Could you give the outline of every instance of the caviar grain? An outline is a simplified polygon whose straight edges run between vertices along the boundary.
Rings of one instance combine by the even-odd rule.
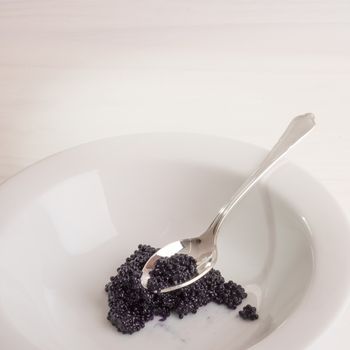
[[[157,316],[162,322],[173,313],[181,319],[188,314],[196,313],[199,308],[211,302],[225,305],[231,309],[236,309],[247,295],[243,287],[231,281],[225,282],[219,271],[213,269],[200,279],[187,287],[166,293],[157,293],[157,291],[169,286],[181,283],[197,275],[195,259],[186,255],[178,254],[170,258],[160,259],[152,272],[147,289],[143,288],[140,282],[143,267],[146,261],[158,250],[148,245],[139,245],[137,250],[117,269],[117,274],[111,277],[109,282],[105,287],[108,297],[109,312],[107,318],[121,333],[131,334],[140,330],[144,327],[145,323]],[[249,312],[245,311],[249,317],[254,317]]]

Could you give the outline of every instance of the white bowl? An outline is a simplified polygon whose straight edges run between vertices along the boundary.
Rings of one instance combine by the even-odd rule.
[[[219,258],[218,267],[226,278],[241,283],[249,293],[247,302],[257,306],[260,316],[257,322],[245,322],[237,317],[238,312],[212,303],[182,320],[172,316],[164,322],[153,320],[141,331],[131,336],[121,335],[106,321],[107,307],[104,285],[117,268],[140,242],[158,246],[203,231],[221,206],[264,155],[265,151],[253,146],[226,139],[190,134],[145,134],[109,139],[87,144],[56,155],[38,163],[9,180],[0,189],[0,345],[2,349],[21,350],[66,350],[141,349],[245,349],[304,349],[318,337],[344,307],[349,291],[349,228],[343,215],[330,195],[312,178],[294,165],[285,162],[250,193],[225,222],[219,241]]]

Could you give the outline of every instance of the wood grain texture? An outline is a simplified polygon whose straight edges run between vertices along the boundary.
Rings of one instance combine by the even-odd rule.
[[[307,169],[331,191],[345,210],[350,209],[350,44],[350,2],[338,0],[275,1],[181,0],[124,0],[52,1],[46,0],[0,1],[0,182],[30,164],[57,151],[99,138],[137,132],[160,131],[191,131],[231,137],[269,147],[293,116],[306,112],[314,112],[317,117],[318,127],[289,157]],[[350,308],[338,324],[311,349],[350,349],[350,340],[347,329],[350,318]]]

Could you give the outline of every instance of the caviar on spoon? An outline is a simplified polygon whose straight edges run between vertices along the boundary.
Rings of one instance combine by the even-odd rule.
[[[217,260],[217,248],[216,243],[220,227],[226,217],[231,210],[253,187],[272,167],[277,161],[285,155],[287,151],[308,133],[315,125],[315,119],[313,114],[309,113],[296,117],[292,120],[283,134],[275,145],[255,171],[250,175],[233,196],[220,210],[206,231],[199,236],[176,241],[165,246],[153,254],[145,264],[142,270],[141,283],[144,288],[148,288],[150,275],[156,266],[157,261],[162,258],[170,257],[176,254],[186,254],[195,259],[197,267],[197,274],[185,281],[179,279],[179,283],[165,287],[160,290],[161,293],[168,292],[190,285],[201,278],[213,268]]]

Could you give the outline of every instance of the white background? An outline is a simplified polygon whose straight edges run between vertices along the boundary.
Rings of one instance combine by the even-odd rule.
[[[0,0],[0,182],[35,161],[65,148],[103,137],[145,131],[192,131],[226,136],[268,147],[272,145],[292,116],[312,111],[317,117],[318,128],[290,154],[289,158],[305,168],[321,181],[338,200],[346,212],[350,205],[350,2],[345,0],[281,0],[234,0],[71,0],[50,1],[36,0],[8,1]],[[343,316],[311,349],[350,349],[350,307]]]

